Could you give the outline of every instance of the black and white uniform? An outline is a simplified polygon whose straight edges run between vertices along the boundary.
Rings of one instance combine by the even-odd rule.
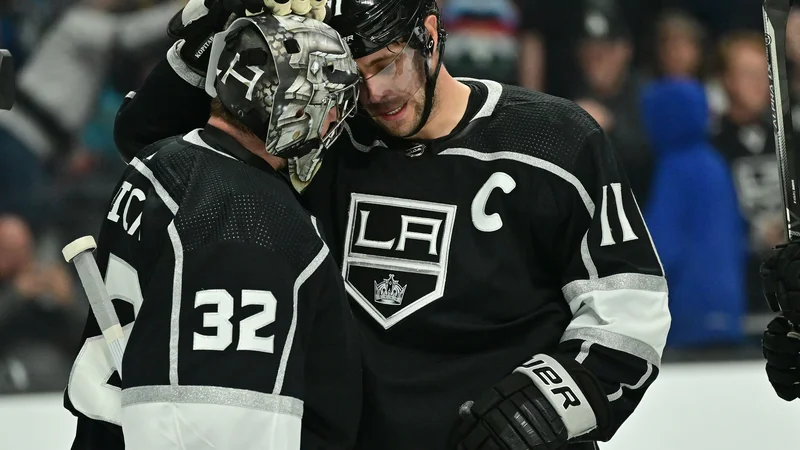
[[[370,125],[351,122],[304,197],[326,230],[363,332],[365,401],[358,448],[394,450],[441,447],[462,402],[476,397],[537,353],[572,356],[599,379],[611,404],[613,420],[608,430],[597,430],[597,439],[608,439],[636,407],[658,370],[670,322],[664,273],[625,174],[601,128],[581,109],[567,100],[487,81],[464,80],[473,90],[466,117],[449,137],[417,147],[372,131]]]
[[[112,198],[98,241],[97,261],[128,339],[123,359],[122,381],[112,368],[107,348],[93,315],[88,319],[82,348],[74,364],[65,396],[65,405],[79,419],[73,450],[166,449],[349,449],[354,445],[361,406],[361,366],[352,316],[337,267],[320,235],[315,220],[302,208],[285,178],[218,129],[209,127],[162,141],[143,150],[129,165]]]
[[[488,81],[462,80],[473,89],[466,116],[450,136],[433,142],[414,144],[385,136],[364,119],[351,120],[345,134],[327,154],[322,167],[303,198],[323,225],[331,251],[339,263],[363,338],[364,406],[357,448],[365,450],[442,449],[463,401],[474,399],[535,355],[546,354],[577,360],[598,379],[611,410],[612,423],[585,436],[589,440],[608,440],[633,411],[657,375],[670,321],[663,270],[621,165],[599,125],[570,101]],[[124,155],[136,151],[136,142],[145,142],[171,130],[152,127],[168,87],[172,98],[203,105],[202,95],[162,68],[119,113],[117,138]],[[171,126],[179,127],[192,111],[185,111]],[[178,110],[177,102],[169,101],[173,112]]]

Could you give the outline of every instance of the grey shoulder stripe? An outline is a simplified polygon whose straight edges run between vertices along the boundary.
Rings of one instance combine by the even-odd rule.
[[[577,339],[591,342],[612,349],[626,353],[644,360],[656,367],[660,367],[660,363],[661,359],[657,351],[651,346],[639,340],[634,338],[598,328],[583,327],[585,328],[568,329],[561,338],[561,342]]]
[[[652,292],[668,292],[667,282],[665,278],[661,276],[635,273],[624,273],[588,280],[576,280],[569,283],[561,289],[567,302],[571,302],[576,298],[582,295],[595,291],[608,291],[624,289],[638,290]]]
[[[519,153],[506,151],[490,153],[485,153],[465,148],[451,148],[443,151],[438,155],[464,156],[484,161],[511,160],[544,170],[553,174],[563,179],[569,183],[575,188],[587,209],[590,216],[594,217],[595,209],[595,205],[591,197],[588,192],[579,180],[572,174],[554,163],[535,157]]]
[[[148,179],[148,180],[153,186],[157,194],[162,201],[168,208],[173,215],[177,214],[178,209],[178,205],[171,197],[156,178],[152,172],[142,161],[137,158],[133,158],[130,163],[135,169]]]
[[[465,81],[469,81],[481,83],[487,87],[488,93],[487,99],[482,107],[478,112],[471,120],[472,121],[482,118],[491,116],[494,113],[503,91],[503,85],[495,81],[462,77],[460,77],[456,80]]]
[[[223,405],[292,415],[302,418],[303,414],[303,402],[296,398],[240,389],[210,386],[144,386],[125,389],[122,392],[122,407],[150,403],[190,403]]]
[[[591,197],[588,192],[579,180],[571,173],[557,165],[548,161],[538,158],[514,152],[504,152],[484,153],[465,148],[451,148],[443,151],[438,155],[464,156],[483,161],[512,160],[547,171],[564,180],[574,187],[584,204],[591,218],[594,217],[595,209],[595,205]],[[590,279],[596,279],[598,275],[596,267],[591,257],[587,239],[589,231],[582,239],[580,250],[582,259],[588,275]]]

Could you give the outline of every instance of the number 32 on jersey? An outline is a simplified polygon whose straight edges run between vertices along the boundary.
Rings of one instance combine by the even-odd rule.
[[[121,421],[121,403],[120,388],[109,383],[114,372],[112,359],[102,335],[88,338],[84,343],[74,363],[67,390],[70,401],[74,408],[90,418],[119,425]],[[226,290],[205,290],[195,294],[194,308],[206,305],[215,305],[216,311],[203,312],[203,328],[213,330],[212,334],[193,333],[193,350],[204,351],[222,351],[228,349],[233,342],[234,325],[231,321],[234,309],[234,297]],[[260,306],[264,309],[238,322],[240,331],[236,350],[274,353],[274,336],[260,337],[256,335],[257,331],[275,322],[277,301],[270,291],[242,290],[241,295],[241,306]],[[135,319],[144,301],[136,269],[112,253],[109,257],[105,280],[110,299],[122,300],[132,305]],[[122,328],[128,337],[133,326],[133,321]]]

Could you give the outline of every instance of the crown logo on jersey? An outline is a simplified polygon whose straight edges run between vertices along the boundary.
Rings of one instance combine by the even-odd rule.
[[[397,306],[401,304],[407,287],[407,285],[401,286],[399,282],[394,279],[394,274],[390,274],[388,279],[384,279],[380,284],[374,281],[374,288],[375,302],[381,304]]]

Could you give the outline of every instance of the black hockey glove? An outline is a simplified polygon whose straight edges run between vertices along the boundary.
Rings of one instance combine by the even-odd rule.
[[[589,440],[587,434],[596,429],[606,429],[610,419],[610,406],[597,379],[575,360],[567,358],[556,358],[546,355],[537,355],[533,359],[517,369],[474,402],[466,402],[458,412],[461,418],[450,437],[447,450],[561,450],[570,442]]]
[[[763,338],[763,354],[767,361],[766,369],[769,380],[778,396],[788,402],[800,397],[800,336],[793,335],[789,321],[784,316],[779,316],[769,324]]]
[[[774,312],[782,312],[784,317],[796,325],[800,325],[800,242],[795,241],[790,243],[777,246],[763,263],[760,271],[763,283],[764,293],[770,308]]]
[[[170,20],[168,27],[168,34],[172,37],[183,41],[178,50],[181,60],[189,67],[203,77],[206,73],[214,35],[224,29],[232,14],[238,17],[245,16],[248,11],[252,14],[261,12],[264,7],[263,0],[190,0],[185,7]]]

